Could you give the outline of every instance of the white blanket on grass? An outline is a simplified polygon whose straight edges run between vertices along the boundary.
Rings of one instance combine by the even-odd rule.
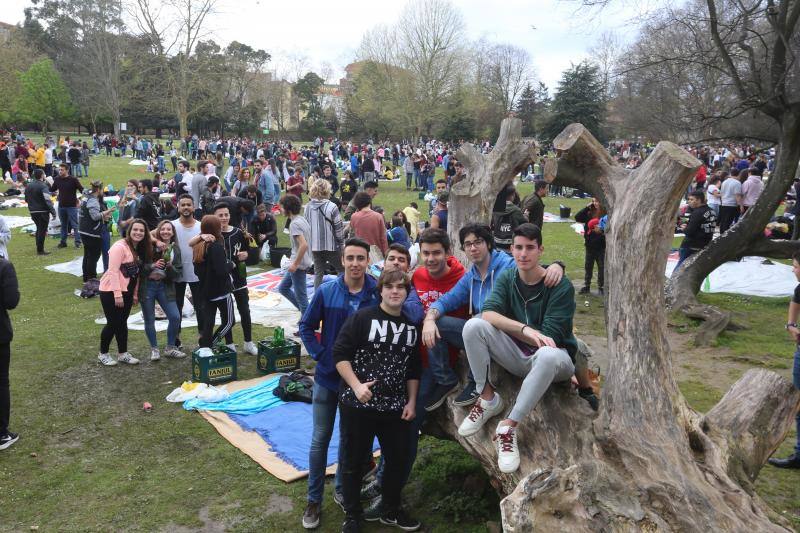
[[[763,264],[765,257],[744,257],[740,262],[734,261],[723,263],[705,279],[701,286],[701,291],[707,293],[730,293],[744,295],[764,297],[782,297],[791,296],[798,283],[792,271],[791,265],[774,262],[770,264]],[[670,277],[677,264],[677,259],[669,258],[666,267],[666,276]]]

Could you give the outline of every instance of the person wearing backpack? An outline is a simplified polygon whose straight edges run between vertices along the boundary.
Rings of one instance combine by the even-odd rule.
[[[324,179],[317,179],[311,184],[309,192],[311,200],[305,207],[304,216],[311,228],[311,239],[309,244],[311,249],[315,275],[314,284],[315,290],[322,283],[326,268],[330,265],[336,270],[337,274],[343,272],[344,268],[341,262],[341,249],[343,241],[343,223],[338,209],[334,203],[329,200],[332,191],[330,182]]]
[[[525,216],[518,206],[514,202],[516,195],[516,189],[513,184],[509,184],[503,189],[498,197],[492,217],[492,228],[495,247],[506,252],[510,252],[513,236],[513,231],[520,225],[526,222]]]
[[[599,221],[606,213],[597,199],[593,198],[591,203],[581,210],[575,216],[575,221],[584,224],[585,253],[585,284],[578,294],[589,294],[590,290],[594,264],[596,263],[598,268],[598,287],[600,294],[603,294],[604,286],[604,269],[605,237],[604,232],[600,226]]]

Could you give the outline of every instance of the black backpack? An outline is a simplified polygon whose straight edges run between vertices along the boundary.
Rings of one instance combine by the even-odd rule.
[[[303,371],[295,371],[290,374],[281,376],[278,386],[273,390],[273,394],[285,402],[294,401],[299,401],[308,403],[312,403],[313,380],[308,374]]]
[[[494,239],[494,243],[496,247],[506,250],[510,249],[513,238],[513,234],[512,213],[508,212],[496,213],[493,215],[492,228]]]

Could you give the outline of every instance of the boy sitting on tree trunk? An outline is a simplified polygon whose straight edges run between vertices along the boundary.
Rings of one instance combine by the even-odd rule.
[[[458,429],[460,435],[466,437],[477,433],[488,420],[504,411],[504,403],[489,381],[489,365],[493,361],[513,374],[524,378],[510,414],[498,424],[494,437],[498,445],[498,464],[501,472],[508,473],[518,470],[520,459],[515,430],[517,425],[536,405],[552,382],[568,381],[575,371],[574,360],[578,345],[572,333],[575,306],[573,285],[565,275],[553,288],[546,287],[544,281],[546,270],[538,263],[543,252],[541,229],[526,222],[513,231],[512,253],[517,267],[505,270],[496,281],[491,294],[484,304],[482,317],[470,319],[463,328],[463,339],[467,356],[480,396]]]

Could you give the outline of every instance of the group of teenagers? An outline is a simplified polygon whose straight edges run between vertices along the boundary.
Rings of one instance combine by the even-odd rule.
[[[411,271],[412,259],[408,248],[394,242],[387,248],[381,275],[377,280],[369,274],[371,245],[357,236],[345,240],[340,250],[343,273],[318,287],[299,321],[299,335],[311,358],[316,361],[313,401],[313,430],[310,450],[307,504],[301,521],[305,529],[317,528],[320,522],[329,447],[337,412],[340,418],[338,467],[334,484],[334,500],[346,512],[341,531],[359,532],[364,521],[377,521],[412,532],[421,526],[401,505],[401,492],[408,479],[416,456],[419,432],[426,416],[451,398],[453,404],[466,410],[457,431],[465,438],[493,438],[497,444],[499,469],[507,474],[517,470],[520,463],[517,428],[553,383],[576,381],[579,394],[596,410],[599,401],[591,386],[585,352],[573,335],[574,290],[560,262],[545,266],[539,261],[543,252],[541,228],[526,222],[514,228],[510,253],[495,248],[491,226],[472,222],[459,229],[459,245],[472,264],[468,270],[452,255],[451,241],[445,231],[431,227],[419,233],[419,264]],[[522,379],[516,398],[503,398],[495,391],[488,372],[492,362]],[[469,368],[463,388],[456,372],[460,351],[464,351]],[[381,451],[380,465],[372,462],[373,442],[377,436]],[[502,414],[490,431],[481,431],[486,422]]]

